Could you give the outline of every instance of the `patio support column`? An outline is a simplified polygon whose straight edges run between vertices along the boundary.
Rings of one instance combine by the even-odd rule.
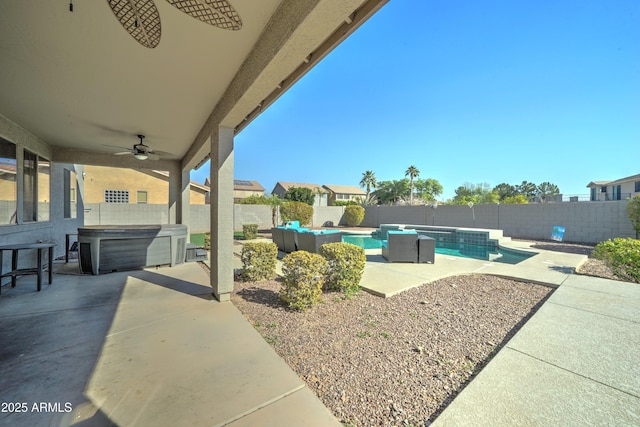
[[[188,170],[182,170],[179,166],[170,172],[169,177],[169,224],[183,224],[189,227],[190,215],[190,174]]]
[[[214,296],[220,301],[229,301],[233,286],[234,257],[233,250],[233,192],[234,158],[233,149],[234,129],[220,126],[211,136],[210,159],[211,196],[210,201],[210,229],[211,233],[210,244],[211,265],[210,278]]]

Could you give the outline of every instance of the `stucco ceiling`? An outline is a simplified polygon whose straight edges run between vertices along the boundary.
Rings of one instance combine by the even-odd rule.
[[[0,4],[0,113],[53,147],[107,153],[119,151],[109,146],[131,146],[137,142],[136,133],[147,135],[145,142],[154,149],[170,153],[177,161],[191,155],[197,163],[206,153],[207,126],[213,121],[226,121],[233,127],[258,107],[265,98],[274,99],[273,91],[301,65],[309,61],[309,55],[346,23],[352,24],[354,11],[366,5],[369,11],[377,10],[386,0],[229,0],[243,23],[239,30],[222,29],[197,20],[163,0],[154,0],[161,23],[161,38],[156,48],[144,47],[125,30],[112,11],[107,0],[74,1],[64,0],[35,1],[3,0]],[[221,100],[229,104],[220,117],[214,117]]]

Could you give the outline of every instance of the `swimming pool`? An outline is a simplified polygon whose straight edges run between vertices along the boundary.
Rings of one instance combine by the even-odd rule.
[[[436,240],[436,246],[435,251],[439,254],[459,257],[476,259],[509,264],[516,264],[536,254],[533,253],[515,250],[502,247],[485,246],[451,242],[445,242]],[[343,241],[349,243],[368,249],[380,249],[383,241],[364,234],[342,234]]]

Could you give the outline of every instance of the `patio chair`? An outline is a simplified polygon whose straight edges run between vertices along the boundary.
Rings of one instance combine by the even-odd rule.
[[[342,242],[342,232],[339,230],[325,230],[321,231],[298,232],[297,236],[298,250],[302,250],[314,253],[319,253],[320,248],[324,243]]]
[[[272,236],[272,240],[277,246],[279,251],[285,251],[284,240],[284,232],[283,234],[284,229],[279,227],[273,227],[271,230]]]
[[[418,240],[418,263],[435,263],[435,239],[431,237],[423,235],[419,235]]]
[[[390,262],[409,262],[418,263],[418,235],[415,230],[407,231],[398,231],[390,230],[387,232],[388,236],[387,242],[383,242],[382,249],[382,256]]]
[[[294,229],[283,229],[283,252],[290,253],[296,251],[298,246],[298,232]]]

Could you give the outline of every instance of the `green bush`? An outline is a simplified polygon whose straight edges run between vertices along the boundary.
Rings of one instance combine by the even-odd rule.
[[[335,243],[328,243],[321,246],[320,253],[328,262],[328,267],[326,287],[331,290],[336,290],[344,293],[347,298],[359,291],[359,284],[365,267],[366,257],[364,249],[353,244],[341,242]]]
[[[350,205],[345,208],[344,213],[344,219],[345,223],[349,226],[355,226],[359,225],[363,220],[365,215],[365,211],[363,207],[358,205]]]
[[[327,268],[327,262],[322,256],[304,251],[296,251],[284,257],[282,261],[283,263],[282,270],[284,278],[284,282],[280,292],[281,299],[287,303],[289,307],[298,310],[304,310],[321,301],[322,287],[325,281],[325,276]]]
[[[636,232],[636,238],[638,238],[640,231],[640,195],[637,195],[628,202],[627,207],[627,212],[629,217]]]
[[[247,240],[252,240],[258,237],[258,224],[244,224],[243,226],[243,230],[244,238]]]
[[[206,232],[204,236],[204,247],[206,250],[210,250],[210,232]]]
[[[284,222],[291,221],[299,221],[301,226],[307,225],[311,223],[313,215],[313,208],[307,204],[302,202],[296,202],[294,201],[283,204],[280,208],[281,217]]]
[[[615,275],[624,280],[640,283],[640,240],[629,238],[617,238],[599,243],[595,248],[593,254],[594,258],[602,260],[611,268]]]
[[[334,206],[346,206],[357,205],[357,202],[353,200],[343,201],[345,200],[336,200],[331,204]]]
[[[243,268],[241,278],[246,281],[252,281],[269,280],[275,278],[276,263],[278,251],[276,243],[270,242],[250,242],[244,244],[242,248],[241,257]]]

